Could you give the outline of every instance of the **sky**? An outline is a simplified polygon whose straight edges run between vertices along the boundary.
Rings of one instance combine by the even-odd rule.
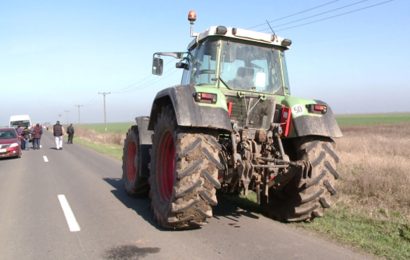
[[[107,92],[106,99],[107,122],[131,122],[136,116],[149,115],[152,102],[157,92],[164,88],[179,84],[182,71],[175,69],[174,60],[165,60],[164,75],[160,77],[151,74],[152,54],[159,51],[185,51],[190,40],[187,14],[190,9],[196,10],[198,18],[194,26],[195,32],[201,32],[213,25],[222,25],[268,32],[267,20],[277,35],[293,40],[291,48],[286,54],[291,91],[294,96],[324,100],[331,106],[336,114],[400,112],[410,112],[410,0],[290,0],[284,1],[268,0],[239,1],[235,0],[213,1],[183,0],[173,1],[99,0],[41,1],[0,0],[0,125],[7,125],[9,116],[15,114],[29,114],[35,123],[62,121],[75,123],[104,122],[102,92]]]

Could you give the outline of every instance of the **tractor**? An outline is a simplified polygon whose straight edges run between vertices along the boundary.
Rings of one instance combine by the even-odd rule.
[[[219,194],[245,195],[255,191],[258,204],[267,216],[284,222],[307,221],[323,216],[325,209],[331,207],[336,197],[337,166],[339,158],[335,149],[335,138],[341,137],[342,133],[328,104],[322,101],[291,96],[285,60],[285,53],[291,45],[291,40],[279,37],[274,33],[262,33],[234,27],[213,26],[201,33],[194,33],[192,28],[196,18],[196,13],[190,10],[188,18],[191,24],[191,40],[185,52],[158,52],[153,54],[152,71],[153,75],[162,75],[164,65],[163,56],[176,58],[176,67],[183,70],[181,84],[158,91],[149,116],[136,117],[136,123],[127,131],[123,151],[123,179],[125,190],[131,196],[150,196],[154,218],[162,228],[181,229],[199,227],[213,216],[212,208],[217,205]]]

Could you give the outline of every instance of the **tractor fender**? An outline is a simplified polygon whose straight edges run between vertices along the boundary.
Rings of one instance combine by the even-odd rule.
[[[135,118],[137,129],[138,127],[139,138],[140,144],[145,145],[152,145],[152,136],[153,132],[149,130],[148,129],[149,120],[150,118],[145,116],[141,116]]]
[[[152,137],[153,131],[148,130],[149,117],[143,116],[134,118],[137,124],[131,127],[138,130],[139,144],[138,150],[139,154],[139,159],[141,160],[140,171],[141,176],[144,177],[148,178],[149,176],[149,163],[151,159],[150,156],[150,151],[152,147]]]
[[[150,116],[150,121],[148,127],[149,130],[154,130],[156,120],[161,108],[168,104],[172,104],[178,126],[202,128],[221,129],[229,131],[232,131],[232,128],[229,116],[226,108],[209,105],[201,105],[194,100],[195,87],[192,85],[180,85],[175,87],[167,88],[161,91],[156,96],[152,108]]]
[[[334,138],[341,137],[343,136],[331,108],[324,102],[316,100],[317,104],[322,104],[327,106],[327,110],[325,114],[319,116],[309,115],[303,115],[298,117],[292,118],[293,130],[289,137],[296,137],[307,136],[311,135],[322,136]]]

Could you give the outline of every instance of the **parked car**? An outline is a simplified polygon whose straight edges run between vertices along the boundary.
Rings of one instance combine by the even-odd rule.
[[[20,140],[16,131],[14,128],[0,128],[0,158],[11,157],[21,157],[22,153],[21,151]]]

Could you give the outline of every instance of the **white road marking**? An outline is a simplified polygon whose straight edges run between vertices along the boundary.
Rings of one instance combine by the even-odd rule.
[[[71,209],[67,200],[66,199],[65,195],[61,194],[59,194],[58,197],[60,204],[62,208],[68,225],[71,232],[76,232],[80,231],[80,227]]]
[[[44,162],[48,162],[48,160],[47,156],[44,155],[43,158]]]

